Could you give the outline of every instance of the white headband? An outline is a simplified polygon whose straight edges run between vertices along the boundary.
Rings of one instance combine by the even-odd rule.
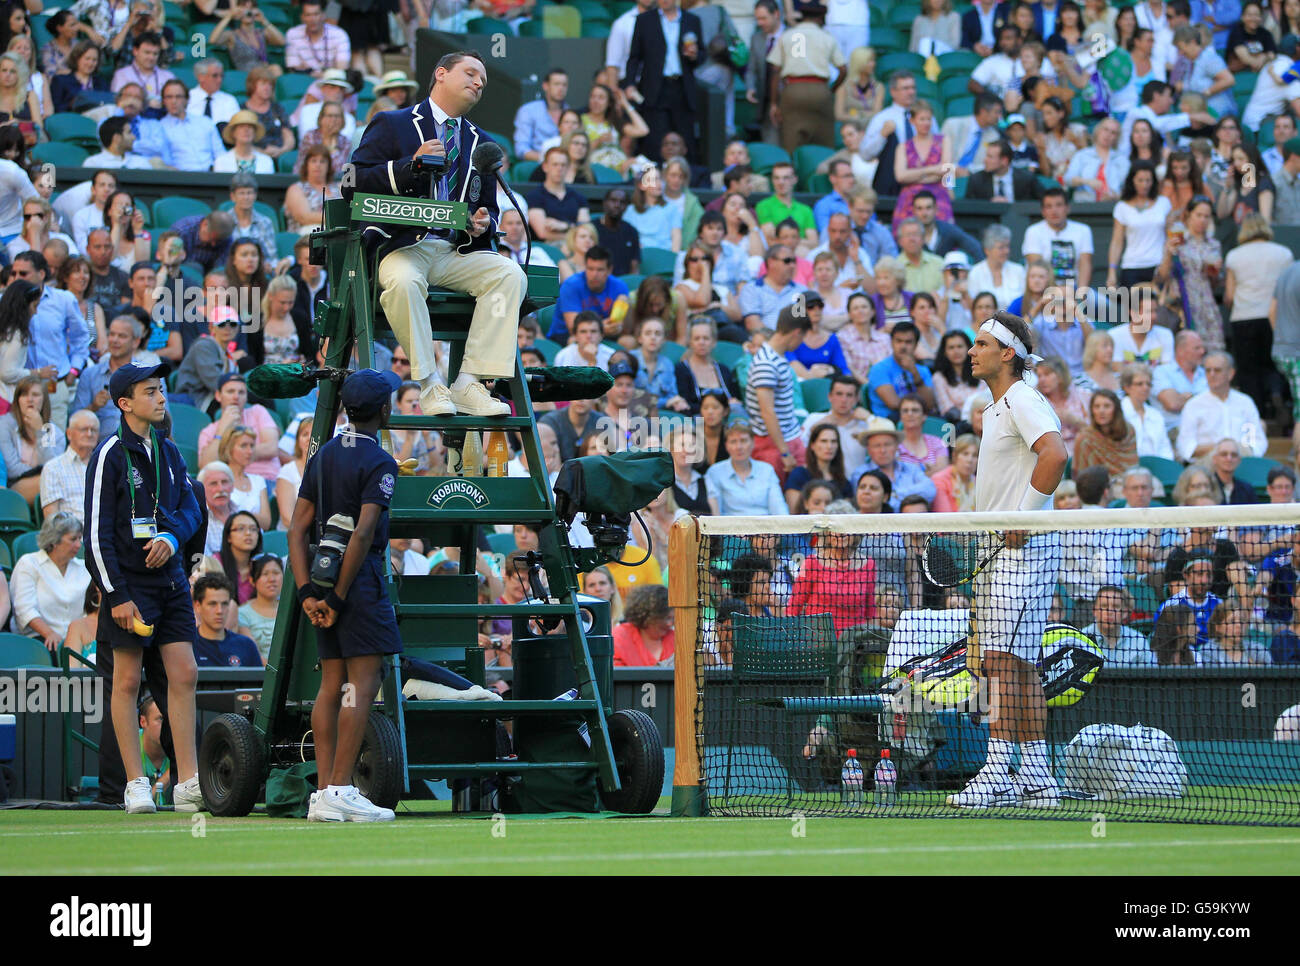
[[[1030,353],[1024,343],[1006,327],[1003,323],[996,319],[987,319],[980,328],[980,332],[985,332],[991,335],[1005,346],[1012,348],[1016,356],[1024,360],[1027,368],[1032,368],[1043,361],[1043,357]]]

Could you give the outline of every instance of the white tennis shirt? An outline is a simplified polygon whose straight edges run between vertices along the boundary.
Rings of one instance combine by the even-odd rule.
[[[975,507],[977,511],[1015,511],[1019,509],[1037,461],[1032,447],[1044,434],[1061,431],[1060,421],[1051,406],[1041,394],[1022,380],[1017,380],[1001,398],[984,409],[983,434],[977,464]]]

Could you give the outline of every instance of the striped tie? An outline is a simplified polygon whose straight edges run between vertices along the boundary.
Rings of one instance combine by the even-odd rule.
[[[446,123],[444,137],[446,153],[449,165],[448,172],[446,176],[446,201],[456,200],[458,196],[458,160],[459,156],[457,119],[449,117]]]

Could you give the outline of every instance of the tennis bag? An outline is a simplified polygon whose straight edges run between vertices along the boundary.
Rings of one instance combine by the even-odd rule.
[[[1097,724],[1086,726],[1069,742],[1064,755],[1064,783],[1066,791],[1099,800],[1120,800],[1138,798],[1183,798],[1188,773],[1175,741],[1166,732],[1139,724],[1131,727],[1114,724]]]

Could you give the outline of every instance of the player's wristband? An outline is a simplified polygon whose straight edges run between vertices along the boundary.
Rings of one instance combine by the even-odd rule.
[[[346,606],[346,601],[338,596],[332,587],[323,601],[337,613],[342,613]]]
[[[1025,491],[1018,509],[1022,511],[1033,511],[1047,509],[1051,500],[1051,496],[1040,492],[1030,483]]]
[[[297,588],[297,598],[300,605],[308,599],[319,598],[319,592],[313,584],[309,582]]]

